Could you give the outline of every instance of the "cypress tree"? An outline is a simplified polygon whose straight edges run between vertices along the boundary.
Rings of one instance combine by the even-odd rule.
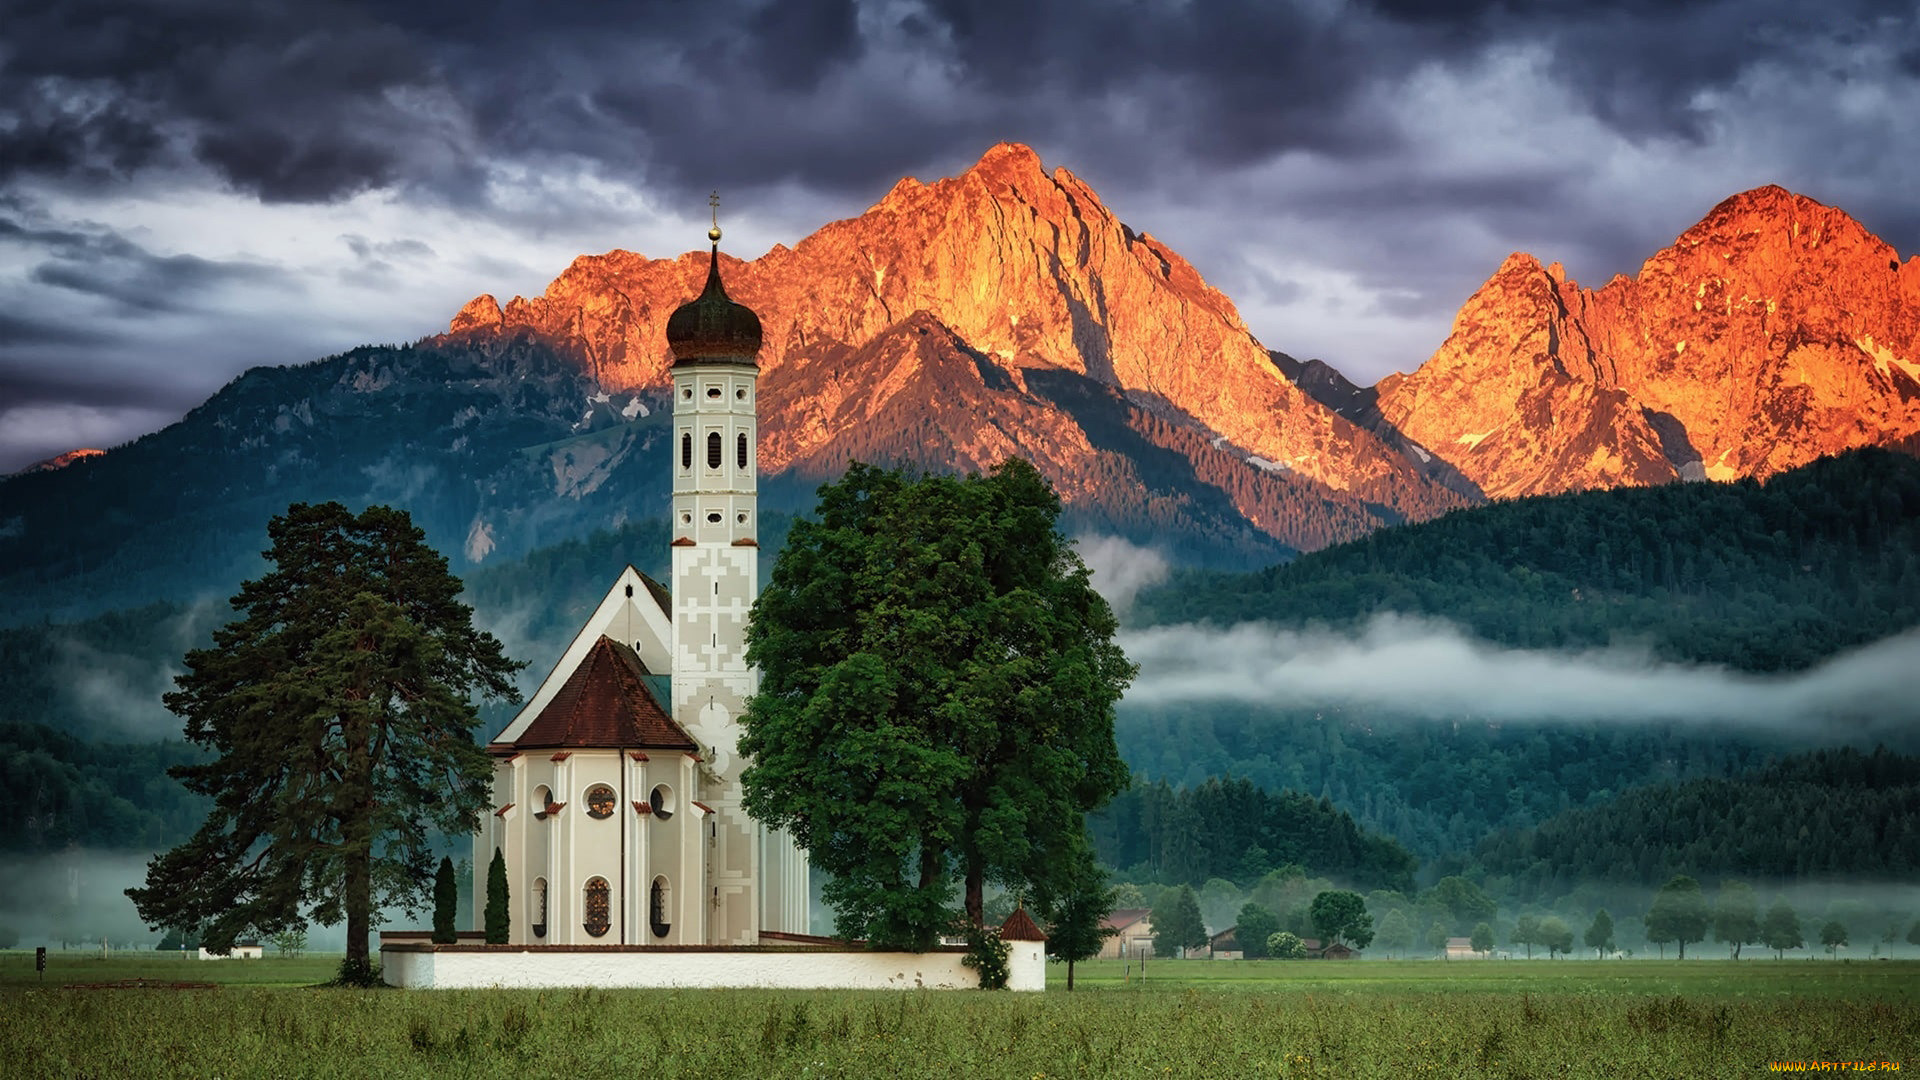
[[[434,891],[434,910],[432,942],[439,944],[453,944],[457,942],[456,917],[458,898],[453,865],[450,857],[443,857],[437,870]]]
[[[510,936],[509,893],[507,873],[502,851],[497,847],[488,869],[487,896],[484,912],[485,939],[487,944],[507,944]]]

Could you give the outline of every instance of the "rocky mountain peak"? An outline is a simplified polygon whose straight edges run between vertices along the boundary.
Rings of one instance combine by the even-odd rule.
[[[1447,341],[1418,372],[1379,383],[1379,408],[1398,429],[1450,460],[1491,495],[1515,495],[1696,477],[1764,476],[1852,446],[1901,440],[1920,430],[1920,259],[1902,265],[1896,251],[1842,211],[1769,185],[1730,197],[1644,263],[1638,275],[1590,291],[1517,252],[1463,305]]]

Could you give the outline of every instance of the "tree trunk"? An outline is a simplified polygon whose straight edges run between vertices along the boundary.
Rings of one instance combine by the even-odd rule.
[[[1678,942],[1678,959],[1683,961],[1685,954],[1685,947],[1686,941],[1683,939]]]
[[[346,925],[346,969],[355,972],[370,972],[369,940],[371,912],[370,851],[363,847],[348,855],[345,891]]]
[[[1067,989],[1070,993],[1074,988],[1074,966],[1075,962],[1069,958],[1067,965]]]
[[[975,926],[984,925],[984,870],[977,863],[968,867],[965,879],[965,907],[967,919]]]

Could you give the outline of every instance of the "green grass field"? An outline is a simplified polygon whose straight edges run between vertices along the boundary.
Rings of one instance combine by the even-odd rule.
[[[44,987],[32,970],[32,953],[0,953],[0,1072],[9,1077],[302,1076],[873,1076],[1712,1077],[1765,1074],[1769,1061],[1873,1061],[1920,1069],[1920,962],[1743,961],[1633,962],[1151,962],[1144,984],[1116,962],[1080,965],[1077,991],[1065,993],[1063,968],[1051,968],[1049,993],[678,991],[353,991],[312,987],[329,976],[338,956],[213,962],[140,954],[53,954]],[[212,989],[64,989],[65,985],[138,979],[219,982]]]

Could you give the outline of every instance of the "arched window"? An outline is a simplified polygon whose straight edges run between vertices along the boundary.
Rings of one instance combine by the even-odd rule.
[[[669,934],[671,926],[671,901],[670,886],[664,876],[654,878],[650,892],[649,917],[650,928],[655,937],[664,938]]]
[[[737,436],[737,467],[741,470],[745,470],[748,466],[748,436],[743,432]]]
[[[533,816],[538,820],[543,820],[549,815],[549,808],[553,802],[549,788],[544,785],[538,785],[534,790],[532,801]]]
[[[592,937],[604,936],[610,928],[610,886],[604,878],[594,877],[588,881],[585,887],[584,919],[583,924],[585,931]]]
[[[547,929],[547,884],[545,878],[536,878],[533,883],[529,900],[529,916],[532,933],[537,937],[545,937]]]
[[[723,451],[723,441],[721,435],[717,432],[709,432],[707,452],[708,466],[711,470],[721,468]]]
[[[587,791],[585,798],[589,816],[596,819],[605,819],[612,815],[617,800],[612,788],[604,784],[596,784]]]
[[[652,814],[657,820],[665,821],[670,819],[674,812],[674,802],[671,789],[663,784],[655,787],[650,794],[649,801]]]
[[[681,445],[681,465],[683,470],[691,468],[693,451],[691,433],[683,433]]]

